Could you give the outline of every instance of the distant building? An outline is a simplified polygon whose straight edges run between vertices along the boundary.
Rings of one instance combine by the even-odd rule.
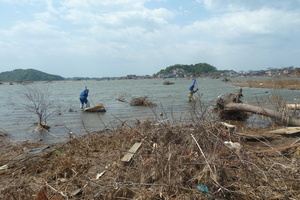
[[[129,79],[136,79],[138,77],[135,75],[127,75],[126,78]]]

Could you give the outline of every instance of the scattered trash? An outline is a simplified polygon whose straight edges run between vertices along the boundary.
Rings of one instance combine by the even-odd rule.
[[[71,193],[71,196],[76,196],[81,194],[82,193],[82,189],[80,188],[78,189],[77,189]]]
[[[52,145],[48,145],[48,146],[43,147],[33,150],[31,150],[27,153],[30,154],[36,154],[41,152],[48,148],[52,147]]]
[[[224,141],[224,143],[229,149],[236,150],[240,150],[241,148],[241,147],[240,143],[228,141]]]
[[[105,174],[105,171],[104,171],[100,173],[99,172],[96,176],[96,179],[98,179]]]
[[[199,185],[201,186],[197,186],[197,189],[202,192],[209,196],[211,196],[210,193],[210,192],[207,186],[203,185]]]
[[[0,170],[3,170],[8,169],[8,165],[4,165],[0,167]]]
[[[236,128],[236,126],[234,125],[229,124],[225,122],[221,122],[221,124],[227,128],[231,134],[233,134]]]
[[[166,119],[162,120],[158,120],[157,119],[158,123],[153,124],[157,126],[158,125],[163,125],[168,123],[169,121],[169,119]]]

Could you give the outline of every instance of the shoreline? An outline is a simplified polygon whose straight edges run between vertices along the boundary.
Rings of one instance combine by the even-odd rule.
[[[233,83],[233,85],[240,87],[261,88],[265,88],[280,89],[296,90],[300,90],[300,80],[296,80],[292,78],[287,80],[286,80],[279,78],[273,78],[275,79],[267,80],[262,80],[256,81],[252,80],[244,81],[238,81]]]

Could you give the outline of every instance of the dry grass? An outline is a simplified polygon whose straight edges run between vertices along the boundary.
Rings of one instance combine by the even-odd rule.
[[[210,199],[300,199],[299,170],[300,166],[297,147],[265,153],[254,153],[260,150],[272,149],[280,145],[290,144],[294,139],[275,141],[277,140],[263,141],[255,140],[247,141],[234,134],[230,135],[228,131],[218,123],[210,123],[192,124],[184,126],[154,125],[148,121],[134,127],[125,125],[118,129],[107,132],[100,132],[73,139],[66,143],[57,144],[39,154],[27,154],[27,150],[37,148],[38,144],[25,143],[17,145],[2,143],[0,165],[9,165],[8,169],[0,170],[0,199],[34,199],[42,187],[42,193],[50,199],[55,196],[53,199]],[[143,143],[130,162],[122,162],[121,159],[136,141]],[[241,143],[243,149],[239,150],[231,149],[223,144],[228,140]],[[209,194],[197,190],[198,185],[205,185],[209,190]]]
[[[266,88],[283,89],[296,90],[300,90],[300,80],[296,79],[289,79],[273,78],[275,79],[263,80],[258,81],[252,80],[244,81],[240,82],[236,82],[234,85],[242,87],[259,88]]]

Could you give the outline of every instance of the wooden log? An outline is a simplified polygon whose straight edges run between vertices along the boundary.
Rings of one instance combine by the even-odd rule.
[[[287,128],[282,128],[271,131],[266,132],[266,133],[279,134],[292,134],[299,133],[300,131],[300,127],[285,127]]]
[[[106,109],[105,109],[103,104],[97,104],[91,107],[89,107],[84,109],[85,112],[106,112]]]
[[[285,124],[292,126],[300,126],[300,120],[298,119],[292,118],[288,116],[287,116],[283,118],[282,112],[278,112],[274,110],[269,109],[251,105],[247,104],[239,103],[228,103],[224,105],[224,109],[230,111],[238,110],[239,111],[244,111],[265,116],[281,121]]]

